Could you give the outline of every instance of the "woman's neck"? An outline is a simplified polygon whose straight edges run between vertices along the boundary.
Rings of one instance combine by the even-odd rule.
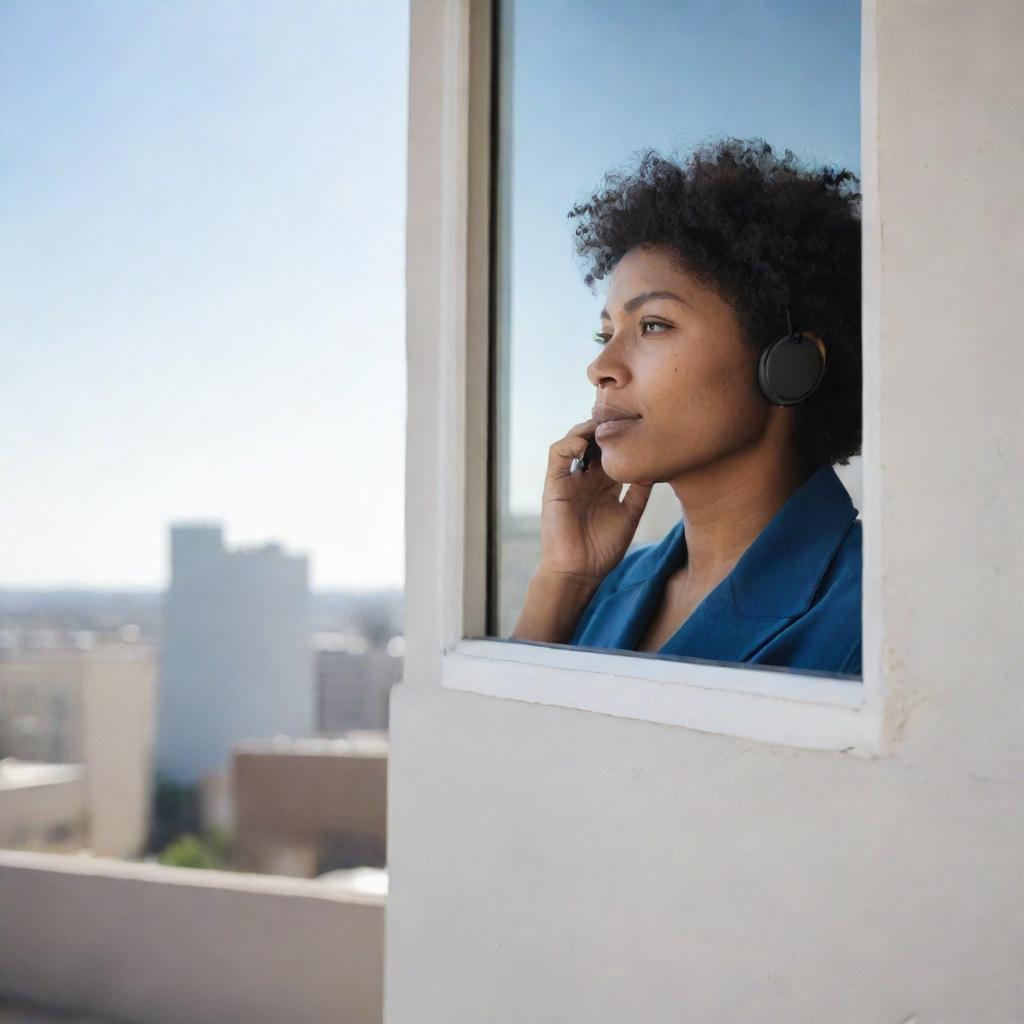
[[[766,459],[762,450],[753,457],[741,453],[687,473],[669,482],[681,506],[687,552],[686,573],[690,584],[719,580],[727,574],[784,503],[812,472],[795,457]]]

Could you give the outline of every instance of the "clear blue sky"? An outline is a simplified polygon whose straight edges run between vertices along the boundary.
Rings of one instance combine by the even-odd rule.
[[[0,585],[162,586],[166,582],[167,522],[195,517],[223,519],[230,545],[273,540],[310,555],[314,586],[402,586],[405,398],[404,255],[408,10],[401,0],[0,0],[0,318],[4,356],[0,378]]]

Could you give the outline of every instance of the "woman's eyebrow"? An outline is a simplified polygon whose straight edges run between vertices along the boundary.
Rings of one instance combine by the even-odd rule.
[[[690,305],[686,301],[676,294],[672,292],[663,290],[655,290],[642,293],[626,301],[623,306],[623,310],[626,314],[632,312],[648,300],[656,298],[662,298],[671,299],[685,305]],[[600,319],[611,319],[606,309],[603,309],[600,314]]]

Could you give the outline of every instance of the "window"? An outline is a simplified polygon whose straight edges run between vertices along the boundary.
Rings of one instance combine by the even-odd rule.
[[[573,3],[552,9],[454,3],[448,10],[437,64],[443,100],[434,107],[424,97],[416,124],[432,118],[429,158],[439,162],[438,176],[413,179],[436,203],[437,219],[410,227],[410,274],[419,288],[428,277],[440,300],[434,308],[412,298],[409,343],[439,346],[437,399],[441,429],[438,520],[425,515],[422,529],[432,531],[442,595],[436,620],[440,635],[439,679],[445,687],[822,749],[871,750],[877,743],[880,719],[878,564],[877,538],[871,534],[877,403],[877,225],[874,164],[875,86],[872,6],[832,5],[831,12],[857,39],[862,18],[869,30],[846,57],[845,114],[834,118],[820,80],[832,69],[804,63],[791,80],[761,77],[692,89],[688,95],[719,91],[740,111],[745,96],[755,111],[743,123],[685,120],[685,138],[674,125],[673,90],[648,84],[650,115],[664,118],[665,127],[631,137],[638,102],[619,99],[648,73],[622,56],[647,51],[661,70],[680,64],[666,37],[703,38],[690,55],[710,73],[716,61],[706,56],[719,5],[654,6],[642,25],[658,24],[657,34],[617,24],[614,10]],[[647,144],[668,155],[686,152],[689,142],[727,134],[768,139],[810,164],[850,168],[860,176],[863,207],[864,482],[853,463],[844,478],[864,518],[864,679],[785,666],[752,667],[720,660],[505,640],[534,559],[537,521],[519,530],[539,489],[534,459],[546,460],[548,445],[589,410],[594,388],[585,375],[600,298],[589,294],[573,261],[565,217],[568,207],[592,191],[604,170],[623,165]],[[775,56],[735,68],[776,69],[808,19],[793,5],[777,5],[773,24],[748,16],[744,29],[762,28],[761,44]],[[562,141],[555,118],[536,111],[541,102],[568,110]],[[815,137],[808,127],[832,120],[847,126],[845,149],[836,128]],[[523,46],[537,40],[536,70],[521,71]],[[429,270],[416,258],[419,245],[441,257]],[[598,154],[559,177],[559,169],[590,149]],[[412,467],[430,450],[410,435]],[[817,82],[813,99],[800,98],[798,85]],[[607,82],[616,94],[602,107],[599,90]],[[548,158],[529,152],[531,132]],[[807,130],[798,141],[795,111]],[[533,262],[545,269],[530,284]],[[583,65],[576,53],[602,57]],[[640,542],[662,535],[658,524]],[[555,310],[548,325],[539,306]],[[495,340],[492,352],[480,343],[485,336]],[[866,127],[861,168],[860,126]],[[565,419],[559,409],[583,409]],[[550,415],[555,427],[535,424]]]
[[[610,330],[597,316],[604,299],[586,289],[572,252],[573,233],[585,223],[566,219],[574,203],[588,199],[605,170],[632,171],[644,146],[683,156],[708,137],[762,137],[778,152],[785,146],[810,163],[860,171],[859,2],[831,0],[812,17],[798,0],[666,3],[655,0],[633,7],[573,2],[550,6],[506,0],[497,6],[496,202],[494,212],[495,398],[490,635],[508,637],[517,621],[530,576],[541,559],[541,502],[550,444],[591,415],[596,390],[586,368],[599,354],[594,332]],[[728,428],[737,422],[729,396],[749,406],[746,394],[721,386],[716,364],[688,358],[708,323],[707,310],[681,309],[666,299],[635,313],[629,330],[665,338],[624,349],[632,378],[609,390],[611,402],[621,392],[632,405],[649,396],[663,424],[666,404],[679,394],[673,433],[650,418],[621,445],[620,465],[656,448],[658,469],[670,465],[673,439],[697,434],[706,422],[714,435],[699,442],[726,451]],[[708,642],[709,626],[733,609],[721,590],[699,605],[665,650],[728,661],[729,644]],[[667,482],[654,486],[629,550],[662,540],[680,520],[680,502]],[[761,622],[743,633],[747,651],[766,645],[771,664],[799,662],[791,628],[783,638]],[[859,292],[842,272],[820,288],[845,287],[834,303],[859,317]],[[809,501],[815,530],[823,530],[820,506],[827,500],[847,501],[843,487],[824,487]],[[688,384],[653,392],[650,379],[673,360]],[[861,494],[859,457],[838,470],[856,502]],[[859,651],[849,626],[846,649],[827,652],[839,673]],[[851,405],[860,403],[859,384],[852,373],[839,379]],[[635,647],[617,626],[603,631],[611,646]],[[723,251],[736,237],[728,228],[704,242]],[[630,603],[657,597],[660,589],[634,586]],[[837,509],[836,530],[845,531],[856,512]],[[600,630],[591,628],[580,642],[604,647]],[[844,343],[860,347],[859,323],[852,323]],[[748,605],[762,617],[775,610],[749,596]],[[695,208],[691,217],[707,233],[709,218]],[[843,250],[853,265],[860,257],[853,241]],[[830,378],[845,372],[843,358],[834,358]],[[686,457],[694,466],[705,453],[695,445]],[[769,581],[764,567],[744,585]],[[847,622],[856,599],[835,612]],[[781,317],[773,332],[765,343],[787,331]],[[711,256],[728,273],[735,260]],[[753,618],[739,614],[738,624],[750,628]],[[778,59],[783,51],[801,55],[799,60]],[[733,575],[749,572],[747,559]],[[747,661],[738,644],[736,661]]]

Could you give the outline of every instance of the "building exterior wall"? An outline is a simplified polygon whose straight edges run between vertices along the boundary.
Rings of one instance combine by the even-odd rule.
[[[315,648],[316,682],[316,733],[321,736],[338,736],[350,730],[386,730],[388,726],[388,704],[390,688],[401,678],[402,660],[384,648],[340,649],[322,644]]]
[[[181,525],[171,527],[171,581],[165,600],[159,695],[157,766],[160,773],[177,782],[194,783],[205,773],[226,768],[234,741],[278,735],[309,736],[313,729],[313,665],[311,645],[311,610],[306,557],[284,555],[276,544],[250,550],[226,551],[219,525]]]
[[[90,792],[91,851],[99,856],[138,857],[146,850],[151,813],[156,705],[156,652],[127,646],[110,649],[101,648],[83,662],[81,713],[81,734]]]
[[[384,741],[361,743],[339,740],[286,744],[283,749],[253,744],[235,751],[232,764],[232,785],[235,824],[233,859],[240,870],[311,877],[328,870],[361,865],[382,867],[385,863],[387,807],[387,747]]]
[[[82,651],[51,649],[40,651],[22,650],[0,662],[0,756],[10,756],[26,761],[44,761],[54,763],[77,763],[84,759],[81,729]]]
[[[1024,352],[1020,342],[1024,191],[1023,8],[1017,1],[883,0],[869,4],[864,41],[869,93],[877,76],[877,126],[864,134],[868,189],[877,189],[882,259],[865,301],[880,314],[878,435],[875,461],[863,465],[866,508],[880,508],[880,519],[864,522],[883,547],[882,648],[876,652],[887,702],[884,741],[876,757],[803,750],[681,728],[442,689],[438,675],[437,543],[445,510],[425,500],[441,459],[434,439],[443,307],[432,257],[439,247],[440,146],[446,141],[443,53],[458,25],[457,4],[438,2],[412,5],[408,246],[409,466],[405,677],[391,697],[386,1019],[392,1024],[485,1020],[499,1022],[745,1021],[1003,1024],[1024,1019],[1019,965],[1024,961],[1022,869],[1024,597],[1024,428],[1019,411]]]
[[[89,791],[81,765],[59,765],[17,762],[0,760],[0,848],[55,853],[71,853],[88,847],[90,839]]]
[[[234,831],[230,770],[205,773],[201,778],[199,784],[199,819],[200,827],[203,831],[220,830],[229,834]]]
[[[96,854],[134,858],[144,850],[149,827],[152,781],[153,742],[156,696],[156,652],[147,646],[129,644],[105,644],[89,650],[56,649],[25,650],[0,662],[0,754],[21,759],[83,764],[89,797],[89,835],[85,844]]]

